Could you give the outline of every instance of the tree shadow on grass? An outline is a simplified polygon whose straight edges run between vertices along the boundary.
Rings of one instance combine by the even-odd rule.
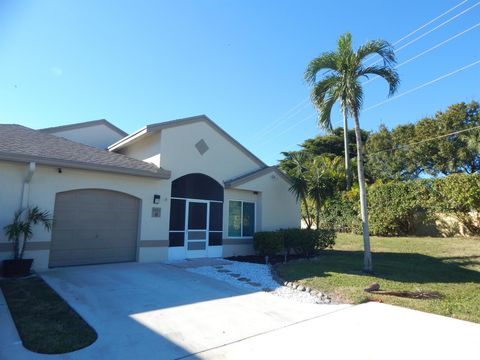
[[[374,270],[374,276],[388,280],[410,283],[480,283],[480,272],[464,268],[466,264],[461,257],[438,258],[416,253],[376,252],[372,254]],[[325,252],[314,261],[310,261],[300,262],[293,265],[297,269],[292,269],[295,274],[304,277],[326,277],[331,275],[328,273],[341,273],[355,275],[362,275],[363,251],[346,251],[330,250]],[[467,261],[478,261],[466,258]]]

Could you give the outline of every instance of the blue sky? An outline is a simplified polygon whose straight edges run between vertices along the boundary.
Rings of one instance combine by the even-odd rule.
[[[356,46],[368,40],[382,38],[393,43],[458,4],[457,8],[396,45],[399,64],[480,23],[480,3],[474,0],[412,1],[261,1],[246,0],[238,1],[89,1],[31,1],[1,0],[0,8],[0,123],[20,123],[33,128],[39,128],[105,118],[130,133],[146,124],[202,114],[206,114],[268,164],[275,164],[283,150],[294,150],[298,143],[321,132],[315,125],[315,109],[307,102],[309,90],[303,79],[303,72],[308,62],[322,52],[334,49],[339,34],[351,31]],[[365,102],[361,122],[363,128],[376,129],[381,122],[391,127],[401,123],[412,122],[446,108],[449,104],[480,98],[480,63],[444,79],[371,109],[366,109],[386,99],[387,87],[380,79],[365,85]],[[476,27],[398,69],[402,80],[399,94],[480,60],[480,27]],[[332,121],[341,121],[340,114],[335,110]],[[404,48],[399,48],[420,36],[422,37]]]

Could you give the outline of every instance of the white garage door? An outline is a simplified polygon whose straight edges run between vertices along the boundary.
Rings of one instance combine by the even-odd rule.
[[[139,207],[139,199],[123,193],[108,190],[94,189],[84,189],[58,193],[55,200],[54,217],[49,263],[49,267],[136,261]]]

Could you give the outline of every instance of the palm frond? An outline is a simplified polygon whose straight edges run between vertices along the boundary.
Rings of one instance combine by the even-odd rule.
[[[316,83],[317,75],[321,70],[325,70],[327,73],[333,71],[337,71],[337,61],[338,55],[334,52],[326,52],[311,61],[308,65],[306,70],[304,74],[304,78],[307,83],[312,84]]]
[[[314,103],[317,108],[319,114],[318,121],[318,125],[326,130],[331,131],[332,129],[331,115],[331,111],[335,103],[339,98],[338,94],[331,90],[325,95],[322,101],[317,103],[313,98]]]
[[[386,80],[389,86],[389,96],[392,96],[398,89],[400,82],[399,76],[396,70],[388,66],[377,66],[373,65],[364,68],[359,71],[358,75],[368,77],[368,75],[376,75],[381,77]]]
[[[322,80],[316,83],[313,88],[311,94],[311,98],[313,103],[318,106],[324,101],[325,97],[328,92],[334,92],[341,84],[341,80],[342,80],[339,76],[335,75],[331,75],[326,77]]]
[[[359,47],[356,53],[357,54],[357,58],[360,62],[370,55],[376,54],[380,56],[383,60],[384,64],[390,66],[396,64],[396,58],[394,50],[390,43],[381,39],[369,41],[363,45]]]

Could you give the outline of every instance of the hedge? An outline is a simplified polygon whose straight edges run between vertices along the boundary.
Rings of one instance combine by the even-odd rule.
[[[434,224],[435,220],[442,216],[453,216],[473,235],[480,235],[480,174],[453,174],[442,178],[430,179],[421,179],[406,181],[394,181],[386,183],[377,183],[369,186],[367,190],[370,234],[374,235],[387,236],[410,235],[415,234],[420,225]],[[334,227],[338,231],[361,232],[360,224],[358,191],[354,189],[349,192],[345,192],[335,198],[330,199],[323,212],[322,220],[325,225]]]
[[[317,253],[326,248],[331,248],[335,244],[336,232],[332,229],[302,229],[292,228],[290,229],[283,229],[275,231],[265,232],[258,232],[254,234],[254,247],[257,253],[262,256],[274,256],[281,253],[287,254],[293,252],[307,257]]]

